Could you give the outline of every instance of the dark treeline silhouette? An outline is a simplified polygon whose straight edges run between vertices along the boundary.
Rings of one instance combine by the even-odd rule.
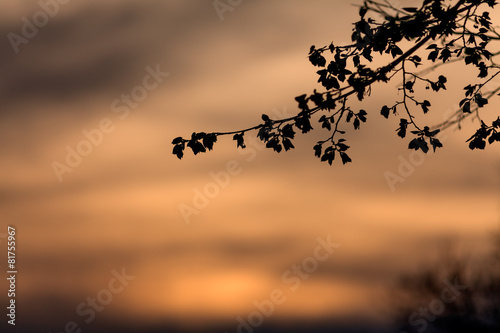
[[[396,320],[399,324],[399,332],[418,333],[451,332],[455,333],[466,332],[487,332],[496,333],[500,332],[500,232],[494,236],[491,252],[486,256],[480,259],[476,259],[456,256],[447,250],[436,264],[415,274],[406,274],[399,279],[393,295],[396,314]]]

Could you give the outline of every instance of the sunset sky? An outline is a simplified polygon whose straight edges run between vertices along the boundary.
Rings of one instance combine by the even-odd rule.
[[[109,323],[129,323],[140,326],[174,322],[178,327],[196,329],[224,321],[236,333],[239,317],[245,318],[276,289],[284,291],[285,300],[266,321],[275,322],[333,319],[346,323],[353,318],[381,323],[389,320],[391,289],[400,274],[416,271],[433,263],[448,243],[458,252],[480,258],[488,249],[491,233],[498,231],[500,218],[500,145],[492,145],[484,151],[470,151],[465,142],[479,125],[466,119],[460,131],[450,128],[445,133],[444,148],[420,160],[404,181],[389,185],[386,172],[397,174],[412,157],[407,140],[396,136],[399,117],[382,118],[379,108],[398,99],[397,78],[386,85],[373,85],[371,96],[360,103],[353,100],[352,107],[366,109],[368,121],[356,133],[348,123],[351,164],[330,166],[314,156],[313,145],[328,135],[313,121],[314,132],[296,137],[294,151],[278,154],[265,148],[248,132],[248,150],[237,149],[230,137],[220,138],[212,152],[196,156],[190,152],[180,161],[172,153],[171,140],[177,136],[189,137],[193,131],[232,131],[258,124],[263,113],[275,118],[292,116],[298,112],[294,97],[318,89],[316,69],[306,58],[311,45],[348,44],[358,10],[351,1],[246,0],[220,18],[211,1],[141,0],[71,1],[61,8],[16,54],[8,38],[3,38],[0,47],[0,236],[5,236],[8,224],[17,228],[19,328],[37,326],[45,332],[61,332],[68,321],[75,321],[83,331],[92,332]],[[416,111],[421,121],[430,125],[443,121],[443,112],[456,109],[463,95],[463,87],[475,78],[475,72],[455,63],[442,71],[450,79],[445,92],[438,94],[420,89],[433,106],[428,116]],[[89,297],[95,297],[122,268],[133,278],[89,324],[75,309]],[[21,34],[23,16],[30,18],[42,9],[34,0],[0,3],[1,35]],[[315,253],[319,238],[340,244],[294,291],[282,275]],[[163,74],[145,98],[126,112],[121,97],[144,83],[144,78],[159,68]],[[67,165],[68,149],[77,149],[86,135],[102,127],[107,130],[73,168]],[[498,96],[484,110],[485,119],[497,118]],[[72,172],[56,173],[53,163],[66,165]],[[5,238],[0,238],[2,266],[5,261]],[[197,210],[195,214],[182,214],[187,206]],[[492,13],[493,22],[500,22],[499,13]],[[402,0],[406,7],[419,2]],[[8,285],[2,278],[2,294]]]

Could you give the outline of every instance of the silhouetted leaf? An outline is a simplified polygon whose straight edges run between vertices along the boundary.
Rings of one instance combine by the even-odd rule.
[[[369,48],[364,48],[363,52],[362,53],[363,57],[369,61],[372,62],[373,58],[371,55],[371,49]]]
[[[434,153],[436,149],[436,148],[440,148],[444,146],[442,144],[438,139],[432,138],[431,137],[430,142],[433,148]]]
[[[360,121],[358,117],[357,116],[353,122],[354,129],[357,130],[360,128]]]
[[[323,123],[322,124],[322,128],[326,128],[329,131],[331,131],[331,124],[330,119],[324,115],[320,117],[319,122]]]
[[[413,91],[413,87],[414,83],[415,82],[410,81],[406,82],[405,87],[405,89],[409,90],[411,92]]]
[[[477,149],[481,149],[481,150],[485,149],[486,145],[486,141],[480,138],[476,138],[469,142],[469,148],[472,150]]]
[[[307,95],[305,94],[303,95],[298,96],[294,99],[298,102],[298,107],[303,110],[309,109],[308,108],[307,101]]]
[[[174,146],[173,150],[173,154],[175,154],[179,159],[183,159],[182,158],[184,154],[184,149],[185,147],[183,143],[182,144],[178,144]]]
[[[187,146],[191,148],[194,154],[195,155],[196,155],[201,152],[206,152],[206,150],[202,143],[197,140],[196,137],[198,136],[194,136],[187,144]]]
[[[329,90],[330,89],[334,88],[335,89],[339,89],[340,87],[338,80],[334,77],[333,76],[327,79],[326,79],[322,82],[324,87]]]
[[[360,57],[357,55],[353,57],[353,60],[354,66],[358,67],[360,64]]]
[[[470,100],[467,100],[463,105],[463,112],[466,113],[471,113],[471,111]]]
[[[284,139],[283,140],[283,145],[285,149],[285,151],[289,151],[287,150],[291,149],[295,148],[293,144],[290,139],[286,138]]]
[[[359,15],[362,19],[366,14],[368,9],[365,7],[361,7],[359,11]]]
[[[391,51],[390,51],[393,58],[397,57],[398,55],[402,55],[403,53],[403,52],[398,46],[394,45],[391,49]]]
[[[417,150],[420,149],[425,153],[427,153],[429,149],[428,146],[427,142],[422,138],[414,138],[409,144],[408,148],[411,149]]]
[[[344,152],[340,152],[341,159],[343,164],[345,165],[347,163],[352,162],[351,158],[345,153]]]
[[[476,85],[473,85],[469,84],[468,86],[464,87],[464,90],[466,90],[466,96],[468,97],[473,95]]]
[[[183,138],[182,137],[179,137],[175,138],[172,142],[172,144],[176,145],[183,142]]]
[[[347,122],[349,123],[352,118],[354,115],[355,114],[351,111],[350,110],[347,114],[346,118],[346,122]]]
[[[443,63],[447,61],[452,57],[452,53],[451,52],[448,48],[443,48],[439,57],[439,59],[443,61]]]
[[[201,139],[205,138],[206,134],[205,132],[200,132],[198,133],[193,133],[192,136],[192,140],[203,140]]]
[[[402,118],[401,120],[400,118],[400,127],[396,130],[399,132],[396,134],[402,138],[405,138],[406,134],[407,127],[408,125],[408,121],[406,119]]]
[[[233,140],[237,141],[237,148],[241,147],[242,148],[246,148],[246,146],[244,142],[244,133],[238,133],[240,134],[236,134],[233,136]]]
[[[488,100],[482,97],[482,95],[478,93],[477,95],[476,93],[475,99],[476,103],[480,108],[487,104],[488,104]]]
[[[495,120],[492,124],[492,126],[496,128],[500,128],[500,117],[498,117],[497,120]]]
[[[490,137],[488,139],[489,144],[491,144],[496,141],[500,142],[500,132],[495,132],[493,133],[492,133]]]
[[[323,94],[317,93],[315,89],[314,92],[314,94],[310,96],[310,98],[316,106],[323,108],[324,101],[323,96]]]
[[[330,146],[325,152],[321,159],[321,161],[326,161],[331,165],[335,158],[335,150],[329,148],[331,148]]]
[[[270,134],[270,128],[266,126],[264,126],[259,129],[257,136],[260,140],[266,142],[269,140]]]
[[[295,131],[293,130],[293,126],[290,124],[288,124],[284,126],[282,130],[282,136],[286,138],[294,139],[295,135]]]
[[[302,115],[295,120],[295,125],[303,132],[301,133],[306,133],[313,129],[310,123],[309,117],[311,117],[307,114],[302,113]]]
[[[314,66],[323,67],[326,65],[326,59],[322,56],[320,51],[316,50],[313,50],[311,54],[309,55],[309,59],[310,61]]]
[[[357,115],[359,119],[363,122],[366,122],[367,119],[366,118],[367,112],[364,110],[360,110]]]
[[[321,157],[322,149],[322,145],[320,144],[316,144],[314,147],[315,152],[315,156],[320,157]]]
[[[312,54],[315,50],[315,45],[312,45],[310,48],[309,54]]]
[[[424,102],[420,104],[421,107],[424,113],[427,113],[429,110],[429,106],[431,106],[431,104],[428,100],[424,100]]]
[[[282,151],[282,145],[281,145],[276,137],[271,138],[266,144],[266,148],[273,148],[274,151],[278,152],[278,153]]]
[[[479,78],[484,78],[488,76],[488,68],[484,62],[481,62],[479,65],[480,73],[478,75]]]
[[[211,133],[209,134],[207,134],[203,139],[203,144],[208,150],[212,150],[213,148],[214,143],[217,142],[217,137],[215,134]]]
[[[431,60],[432,62],[436,62],[435,61],[438,56],[438,52],[440,51],[437,50],[433,50],[435,51],[430,52],[428,56],[428,60]]]
[[[351,147],[343,143],[339,142],[338,141],[337,146],[338,150],[341,151],[345,151],[349,149]]]

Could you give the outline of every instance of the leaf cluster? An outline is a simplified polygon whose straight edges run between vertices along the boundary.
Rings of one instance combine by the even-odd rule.
[[[452,62],[461,61],[464,66],[476,67],[481,82],[465,86],[465,97],[460,102],[462,119],[488,104],[491,95],[483,92],[486,85],[491,84],[494,77],[500,74],[500,67],[495,64],[494,59],[498,54],[490,51],[490,42],[500,40],[500,35],[495,29],[488,11],[482,10],[488,6],[493,9],[498,4],[493,0],[457,0],[449,6],[443,0],[423,0],[420,7],[396,8],[386,1],[366,0],[359,10],[359,20],[354,22],[350,45],[336,45],[332,43],[323,47],[310,46],[307,58],[315,68],[322,91],[314,90],[312,94],[303,94],[295,98],[299,110],[295,116],[283,119],[272,119],[267,115],[262,115],[262,123],[242,130],[220,133],[193,133],[190,139],[176,138],[173,142],[173,154],[182,159],[186,145],[196,155],[212,149],[219,136],[232,135],[237,147],[245,149],[245,133],[256,130],[258,138],[277,153],[293,149],[296,133],[306,134],[313,130],[313,123],[317,121],[321,125],[319,130],[328,132],[326,139],[318,142],[313,148],[315,156],[331,165],[338,155],[344,165],[352,161],[346,152],[349,148],[344,135],[348,129],[358,130],[367,119],[368,112],[364,109],[356,111],[349,106],[350,99],[355,96],[361,102],[370,94],[372,85],[391,81],[395,76],[403,79],[401,99],[382,107],[380,114],[387,119],[402,112],[408,116],[400,118],[397,136],[404,139],[411,133],[408,149],[421,150],[427,154],[432,146],[433,151],[444,146],[435,136],[450,124],[444,123],[434,127],[417,124],[414,108],[421,109],[424,114],[429,112],[433,105],[426,99],[420,100],[415,97],[415,92],[422,87],[435,93],[447,89],[448,78],[443,75],[430,76],[413,71],[427,62],[433,70]],[[469,141],[470,149],[483,149],[487,139],[490,144],[498,141],[498,121],[487,127],[481,120],[481,126]],[[392,60],[378,68],[371,67],[375,56],[387,54]],[[411,47],[404,46],[406,41],[413,42]]]

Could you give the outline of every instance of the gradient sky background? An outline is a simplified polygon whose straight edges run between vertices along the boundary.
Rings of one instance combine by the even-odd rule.
[[[499,193],[500,177],[499,145],[483,151],[470,151],[465,143],[477,125],[466,120],[461,131],[447,130],[445,147],[426,159],[393,193],[384,178],[385,171],[397,172],[401,157],[408,160],[407,140],[400,140],[394,132],[399,118],[382,119],[379,108],[397,99],[396,80],[385,86],[374,86],[371,98],[352,105],[368,111],[368,122],[357,132],[348,134],[352,164],[345,166],[336,163],[331,167],[314,157],[313,144],[327,134],[320,131],[296,137],[294,151],[278,154],[268,150],[238,151],[230,138],[221,138],[213,152],[195,157],[188,152],[182,162],[172,155],[171,139],[198,131],[222,131],[240,129],[259,122],[261,113],[291,115],[297,111],[294,97],[318,88],[316,70],[307,60],[308,47],[349,43],[352,24],[357,18],[357,10],[349,1],[244,1],[221,22],[211,1],[91,1],[68,2],[16,56],[6,37],[0,44],[0,233],[12,224],[18,228],[19,294],[19,325],[33,324],[58,333],[72,319],[91,332],[102,323],[120,321],[144,323],[175,322],[182,326],[210,325],[214,320],[234,323],[254,310],[253,302],[266,299],[274,288],[289,290],[281,278],[283,272],[312,254],[320,236],[342,245],[294,292],[286,292],[287,301],[278,307],[271,321],[325,318],[367,318],[378,322],[388,318],[391,288],[399,275],[429,265],[446,243],[455,243],[457,251],[479,256],[487,250],[490,234],[498,229],[500,209]],[[81,131],[97,128],[102,118],[110,118],[116,128],[60,183],[52,168],[53,161],[64,163],[67,145],[74,148],[84,137]],[[136,278],[88,325],[75,311],[76,306],[106,286],[114,270],[123,269]],[[158,66],[171,75],[123,120],[111,110],[111,102],[141,83],[148,67]],[[443,120],[440,111],[455,109],[472,72],[453,65],[444,71],[449,77],[448,91],[438,94],[426,92],[435,112],[420,118],[432,124]],[[230,160],[235,160],[242,170],[187,224],[179,210],[179,204],[192,205],[195,193],[213,181],[209,174],[224,171]],[[20,33],[23,16],[31,17],[40,9],[35,1],[0,2],[0,34]],[[484,111],[486,119],[496,118],[498,96]],[[416,1],[401,1],[406,6]]]

